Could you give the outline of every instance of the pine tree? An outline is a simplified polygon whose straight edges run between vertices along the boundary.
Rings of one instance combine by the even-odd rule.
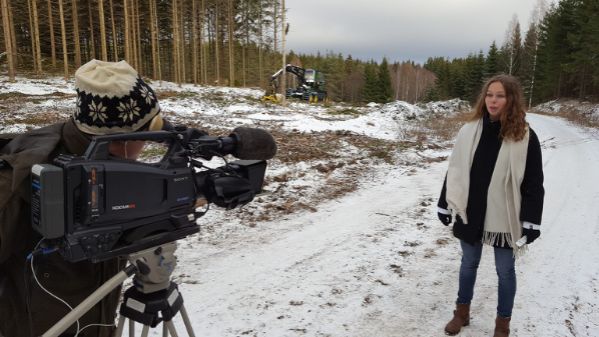
[[[8,66],[8,70],[9,80],[14,83],[15,79],[15,60],[13,56],[14,52],[12,49],[13,44],[12,43],[11,30],[9,17],[10,9],[8,5],[8,0],[0,0],[3,28],[5,45],[6,51],[6,55]]]

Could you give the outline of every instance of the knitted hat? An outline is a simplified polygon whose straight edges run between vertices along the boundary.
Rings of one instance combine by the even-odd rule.
[[[75,74],[75,85],[77,93],[77,103],[73,118],[76,125],[83,132],[95,135],[101,135],[137,131],[158,115],[160,108],[155,93],[141,78],[136,71],[126,61],[114,62],[108,62],[93,60],[79,67]]]

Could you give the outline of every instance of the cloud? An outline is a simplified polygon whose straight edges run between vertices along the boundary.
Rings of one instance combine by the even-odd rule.
[[[293,0],[287,2],[290,31],[287,37],[287,47],[297,53],[310,53],[331,51],[356,58],[381,60],[385,56],[391,61],[410,59],[421,63],[431,56],[463,57],[472,52],[476,53],[481,49],[485,52],[494,40],[500,45],[503,41],[508,24],[514,14],[518,16],[524,33],[528,24],[528,19],[537,0],[506,0],[502,1],[478,0],[388,0],[353,1],[330,0],[326,1],[306,0]]]

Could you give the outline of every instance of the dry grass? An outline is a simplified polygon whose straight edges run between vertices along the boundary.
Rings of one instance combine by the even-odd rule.
[[[60,113],[56,112],[46,112],[42,113],[32,113],[24,115],[10,116],[12,117],[5,118],[4,123],[6,125],[22,123],[22,124],[35,125],[47,125],[64,119],[64,115]]]
[[[559,100],[541,104],[531,109],[529,112],[552,116],[558,116],[566,119],[577,125],[594,128],[599,128],[599,113],[596,111],[599,109],[599,105],[590,102],[575,100],[561,99]]]
[[[185,98],[194,97],[198,95],[197,93],[189,91],[176,91],[166,90],[162,90],[155,93],[159,101],[161,100],[170,98],[175,99],[181,99]]]
[[[582,113],[577,109],[570,106],[566,106],[561,108],[558,112],[552,112],[544,111],[541,109],[533,109],[535,110],[530,112],[546,115],[553,116],[560,116],[577,125],[594,128],[599,128],[599,119],[593,119],[592,116]]]
[[[574,109],[565,109],[564,114],[565,118],[574,123],[582,126],[594,128],[599,128],[599,119],[593,119],[588,117],[590,116],[585,115],[573,110]]]
[[[432,133],[437,139],[445,141],[451,140],[455,137],[461,126],[471,119],[471,113],[467,112],[463,112],[455,115],[442,118],[432,118],[424,121],[423,125],[424,129],[420,129],[413,132],[417,134],[415,138],[420,140],[422,142],[426,141]]]

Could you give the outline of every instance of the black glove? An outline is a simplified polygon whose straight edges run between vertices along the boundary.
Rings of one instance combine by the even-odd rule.
[[[529,244],[536,240],[540,235],[540,230],[528,228],[523,228],[522,231],[522,236],[526,236],[527,238],[526,244]]]
[[[447,226],[452,223],[452,215],[450,214],[445,214],[438,212],[438,217],[441,222],[446,226]]]

